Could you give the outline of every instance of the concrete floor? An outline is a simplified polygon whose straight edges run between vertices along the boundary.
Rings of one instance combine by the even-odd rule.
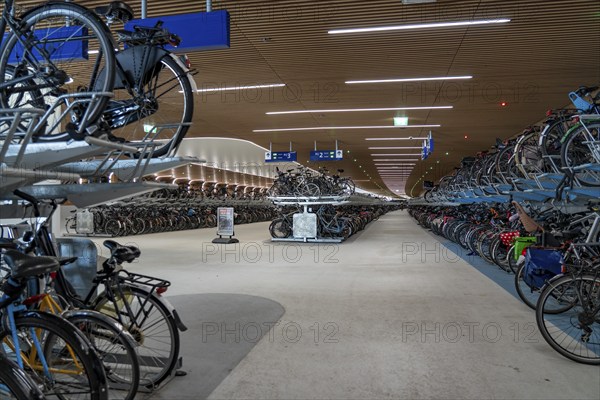
[[[534,313],[505,290],[441,244],[436,238],[416,225],[404,211],[386,215],[344,244],[333,246],[274,244],[268,241],[268,224],[264,223],[235,227],[241,243],[223,248],[209,243],[214,237],[214,229],[151,235],[124,239],[123,242],[137,243],[142,250],[141,262],[128,266],[130,270],[163,277],[172,281],[168,296],[219,293],[245,294],[262,297],[278,302],[286,309],[282,318],[251,350],[210,395],[210,399],[371,399],[398,398],[423,399],[493,398],[499,399],[600,399],[600,368],[578,364],[564,358],[550,348],[537,331]],[[188,376],[174,379],[167,393],[179,393],[172,399],[195,399],[194,380]],[[237,329],[242,340],[249,339],[251,326],[246,319]],[[191,368],[199,361],[186,357],[183,364]],[[202,332],[187,331],[184,335],[201,338]],[[186,321],[200,318],[194,313],[182,316]]]

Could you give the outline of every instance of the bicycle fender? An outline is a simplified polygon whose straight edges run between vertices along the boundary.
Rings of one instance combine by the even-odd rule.
[[[190,71],[187,67],[181,60],[178,56],[172,53],[168,53],[168,54],[182,69],[185,72],[190,84],[192,89],[192,93],[196,94],[200,94],[199,93],[197,89],[197,85]]]
[[[112,325],[130,340],[135,346],[139,346],[139,344],[133,337],[128,330],[123,327],[119,322],[112,318],[106,315],[96,311],[92,310],[70,310],[62,313],[61,312],[61,316],[69,321],[71,318],[80,317],[91,317],[100,320],[108,325]]]

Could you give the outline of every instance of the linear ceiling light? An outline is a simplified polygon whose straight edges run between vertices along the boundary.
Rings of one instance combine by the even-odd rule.
[[[417,149],[422,150],[422,147],[370,147],[367,149],[372,150],[396,150],[413,149]]]
[[[390,162],[407,161],[420,161],[420,159],[375,159],[372,161],[377,162]]]
[[[287,84],[266,84],[262,85],[250,85],[246,86],[226,87],[222,87],[202,89],[197,89],[197,93],[210,92],[228,91],[243,90],[260,89],[264,88],[268,88],[285,87]]]
[[[408,164],[403,164],[393,163],[387,164],[375,163],[377,164],[373,164],[377,167],[387,167],[404,166]]]
[[[420,156],[420,154],[416,153],[412,153],[414,154],[371,154],[372,157],[411,157]],[[402,161],[400,160],[393,160],[396,161]]]
[[[361,33],[390,31],[401,30],[424,29],[436,28],[455,27],[466,26],[485,25],[507,23],[511,21],[511,19],[490,19],[486,20],[462,21],[450,22],[430,23],[397,25],[373,27],[359,28],[339,29],[329,30],[328,34],[334,34]]]
[[[300,114],[311,113],[329,113],[352,112],[366,112],[389,111],[401,111],[424,110],[453,109],[453,106],[433,106],[429,107],[408,107],[386,108],[368,108],[346,109],[334,109],[312,110],[281,111],[275,112],[267,112],[266,115]]]
[[[346,81],[345,84],[360,84],[383,83],[393,83],[412,82],[429,81],[452,80],[461,80],[472,79],[474,76],[452,76],[450,77],[434,77],[412,78],[386,79],[370,80],[366,80]]]
[[[418,128],[429,128],[440,127],[440,125],[413,125],[409,126],[401,126],[403,127],[395,126],[351,126],[329,127],[317,127],[295,128],[271,129],[265,129],[253,130],[254,133],[276,132],[299,131],[331,130],[344,130],[367,129],[395,129]]]
[[[428,138],[426,137],[406,137],[402,138],[365,138],[366,141],[394,141],[413,140],[428,140]]]

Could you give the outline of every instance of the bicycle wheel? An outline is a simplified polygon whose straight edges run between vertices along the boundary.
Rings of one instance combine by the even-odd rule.
[[[600,122],[595,122],[587,125],[587,131],[583,125],[581,125],[570,133],[563,145],[561,149],[561,163],[563,168],[571,169],[572,168],[598,162],[591,150],[590,147],[594,148],[597,154],[600,150],[598,143],[600,140]],[[577,179],[582,185],[596,187],[600,187],[600,172],[594,170],[590,168],[583,168],[574,172]]]
[[[18,107],[25,101],[30,102],[32,93],[39,93],[43,97],[35,99],[34,106],[44,108],[53,105],[59,95],[83,92],[111,92],[114,84],[115,59],[114,52],[115,45],[105,24],[92,11],[73,3],[52,3],[29,10],[22,16],[21,33],[9,32],[5,38],[0,49],[0,85],[6,82],[6,77],[12,72],[16,78],[31,76],[30,80],[23,81],[34,83],[33,88],[29,89],[23,85],[9,85],[0,91],[0,106],[5,107]],[[102,97],[92,105],[88,104],[75,107],[71,113],[71,122],[76,126],[93,122],[98,118],[108,102],[108,97]],[[38,140],[66,140],[71,137],[65,132],[65,125],[59,129],[49,132],[38,132]],[[104,69],[104,80],[98,80],[97,72]],[[21,96],[24,90],[30,96]],[[86,121],[82,118],[87,112]]]
[[[121,284],[124,296],[120,295],[116,287],[112,290],[115,297],[114,302],[109,299],[106,292],[102,293],[96,301],[94,309],[118,320],[133,337],[137,345],[140,371],[140,384],[149,388],[153,388],[169,376],[176,366],[179,356],[180,342],[178,329],[169,311],[160,301],[143,289],[125,284]]]
[[[185,136],[189,127],[180,124],[189,124],[192,120],[194,104],[192,88],[186,72],[169,54],[163,56],[157,64],[142,76],[135,76],[148,55],[159,50],[155,47],[135,46],[116,55],[121,64],[137,66],[137,71],[127,71],[133,74],[136,81],[134,89],[140,92],[132,97],[132,89],[120,86],[114,89],[115,96],[110,102],[103,115],[111,127],[114,135],[131,142],[140,142],[146,137],[154,139],[157,146],[152,156],[157,157],[165,155],[171,147],[175,148]]]
[[[592,276],[563,276],[550,282],[542,292],[540,296],[536,313],[536,320],[541,334],[554,350],[566,357],[577,362],[595,365],[600,365],[600,315],[598,311],[600,307],[600,278]],[[557,305],[563,310],[559,313],[550,313],[546,310],[556,310]]]
[[[15,322],[22,357],[26,366],[26,371],[36,384],[41,385],[46,399],[75,400],[108,400],[108,394],[106,378],[101,361],[85,339],[77,334],[77,328],[65,320],[55,315],[39,312],[27,312],[15,315]],[[2,330],[0,337],[5,349],[15,350],[12,334]],[[39,341],[48,367],[49,377],[44,371],[43,365],[34,345],[34,341]]]
[[[277,219],[272,221],[269,227],[269,232],[273,238],[287,238],[292,236],[292,229],[286,219]]]
[[[44,396],[33,380],[13,361],[8,358],[0,351],[0,398],[7,400],[43,400]]]
[[[536,306],[540,293],[540,288],[531,287],[524,281],[523,276],[525,272],[525,263],[523,262],[517,271],[515,275],[515,288],[518,294],[521,299],[526,305],[532,309],[536,310]]]
[[[110,400],[133,400],[137,392],[140,380],[140,368],[134,340],[119,323],[101,314],[88,310],[72,312],[66,315],[67,320],[73,324],[85,335],[96,351],[102,361],[107,378]]]

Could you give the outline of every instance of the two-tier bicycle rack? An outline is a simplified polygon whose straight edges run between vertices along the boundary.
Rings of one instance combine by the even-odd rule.
[[[295,213],[293,217],[293,230],[292,237],[284,238],[272,238],[271,241],[276,242],[291,242],[314,243],[340,243],[344,241],[344,237],[318,237],[318,216],[309,208],[315,206],[329,205],[336,206],[347,204],[349,196],[338,195],[340,196],[299,197],[291,196],[269,197],[275,206],[294,206],[302,208],[302,212]],[[300,229],[297,228],[300,224]]]

